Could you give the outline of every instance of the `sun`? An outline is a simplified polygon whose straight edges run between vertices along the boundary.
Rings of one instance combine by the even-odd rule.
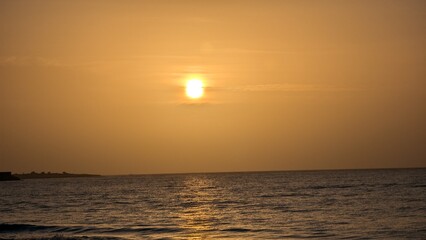
[[[197,79],[190,79],[192,80],[188,80],[186,84],[186,94],[189,98],[196,99],[197,99],[203,96],[204,92],[203,83],[201,80]]]

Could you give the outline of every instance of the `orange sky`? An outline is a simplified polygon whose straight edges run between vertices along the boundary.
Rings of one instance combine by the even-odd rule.
[[[281,170],[349,168],[426,167],[426,66],[426,0],[315,1],[245,1],[228,0],[202,1],[189,0],[171,1],[33,1],[0,1],[0,171],[26,172],[31,171],[59,171],[110,174],[145,173]],[[187,99],[183,85],[192,75],[204,80],[205,96],[198,100]]]

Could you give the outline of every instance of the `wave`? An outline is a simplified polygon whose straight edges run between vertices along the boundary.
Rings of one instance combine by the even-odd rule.
[[[13,224],[4,223],[0,224],[0,233],[14,232],[29,231],[34,231],[47,230],[53,228],[50,226],[46,226],[27,224]]]
[[[166,227],[124,227],[120,228],[104,227],[82,226],[59,226],[39,225],[27,224],[5,223],[0,223],[0,233],[22,233],[26,232],[37,233],[37,232],[42,233],[69,234],[88,234],[86,233],[95,234],[133,234],[174,233],[184,230],[180,228]]]
[[[318,185],[316,186],[312,186],[307,189],[311,189],[317,190],[324,189],[339,189],[354,188],[360,186],[358,185],[329,185],[321,186],[323,185]]]
[[[181,228],[165,227],[132,227],[116,228],[84,226],[62,226],[42,225],[7,223],[0,223],[0,234],[6,234],[16,236],[22,236],[18,239],[25,240],[102,240],[121,240],[126,239],[131,236],[137,236],[155,234],[171,234],[185,231]],[[278,230],[270,229],[255,229],[235,227],[233,228],[218,229],[218,231],[231,233],[264,232],[276,233]],[[10,239],[0,237],[0,240],[8,240]],[[23,237],[29,234],[30,237]]]
[[[48,236],[32,237],[18,238],[21,240],[123,240],[124,238],[115,237],[97,236],[62,236],[59,235],[55,236]],[[16,240],[16,238],[0,238],[0,240]]]
[[[227,228],[229,229],[224,229],[221,231],[230,232],[247,232],[251,231],[250,229],[242,228]]]

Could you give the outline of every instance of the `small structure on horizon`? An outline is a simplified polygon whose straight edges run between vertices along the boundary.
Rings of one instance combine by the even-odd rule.
[[[11,174],[13,173],[10,172],[0,172],[0,181],[8,181],[19,180],[21,179],[17,177]]]

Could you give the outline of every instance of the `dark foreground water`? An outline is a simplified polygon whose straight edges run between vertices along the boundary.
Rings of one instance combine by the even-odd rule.
[[[374,170],[246,173],[162,175],[128,176],[115,177],[25,180],[14,182],[0,182],[0,239],[41,239],[45,238],[64,239],[208,239],[216,238],[245,239],[325,238],[330,239],[357,239],[361,238],[384,239],[426,239],[426,169],[401,170]]]

